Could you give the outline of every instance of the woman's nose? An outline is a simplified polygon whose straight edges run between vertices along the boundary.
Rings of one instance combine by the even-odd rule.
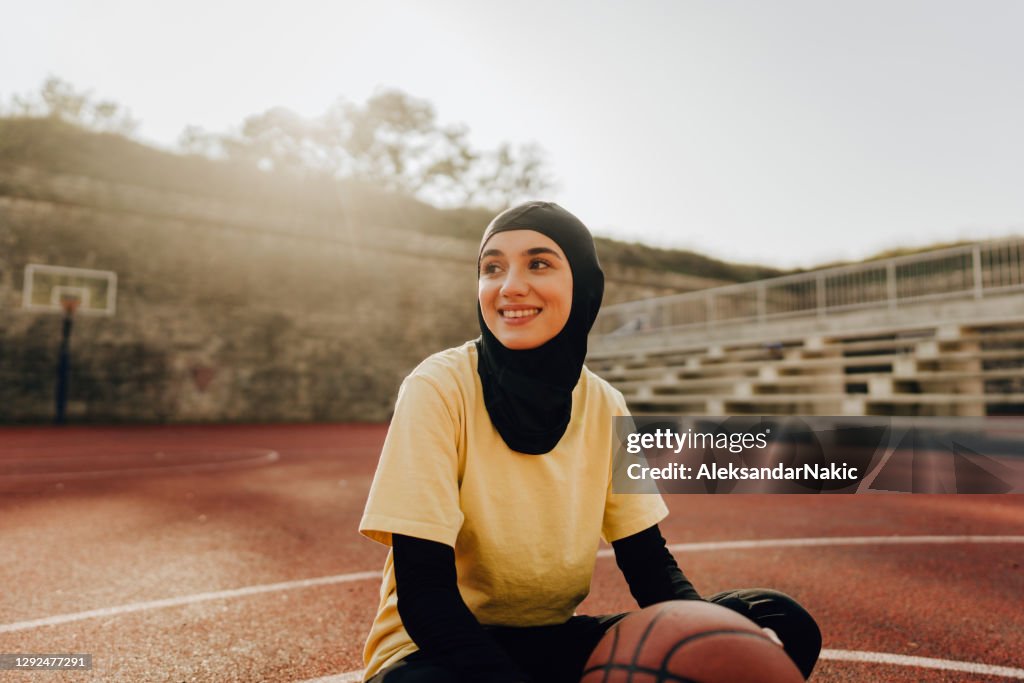
[[[520,296],[528,293],[529,287],[525,274],[519,269],[513,268],[508,271],[501,288],[501,294],[505,296]]]

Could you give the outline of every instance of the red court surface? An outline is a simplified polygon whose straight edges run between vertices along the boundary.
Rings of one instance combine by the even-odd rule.
[[[1,681],[357,681],[363,639],[376,608],[384,548],[359,537],[356,529],[385,430],[379,425],[7,428],[0,435],[0,653],[92,653],[94,665],[90,672],[0,671]],[[1015,496],[848,495],[842,496],[671,496],[666,497],[673,514],[662,526],[684,570],[703,594],[734,587],[767,586],[792,594],[816,616],[823,630],[825,651],[811,681],[1024,681],[1024,497]],[[613,560],[605,552],[597,559],[593,591],[579,612],[601,613],[634,608]]]

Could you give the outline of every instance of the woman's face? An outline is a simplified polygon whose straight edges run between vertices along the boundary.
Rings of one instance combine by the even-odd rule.
[[[496,233],[486,243],[480,262],[478,297],[484,321],[491,333],[507,348],[514,350],[532,349],[541,346],[559,333],[568,320],[572,302],[572,274],[568,261],[561,248],[550,238],[534,230],[521,229]]]

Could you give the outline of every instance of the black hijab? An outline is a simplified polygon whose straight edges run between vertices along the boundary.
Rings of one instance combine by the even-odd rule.
[[[487,228],[481,241],[480,254],[491,237],[498,232],[526,229],[542,233],[558,244],[567,258],[572,274],[572,297],[570,314],[565,325],[557,335],[536,349],[508,350],[487,328],[478,301],[478,314],[481,336],[476,342],[478,353],[478,372],[481,378],[486,408],[493,424],[507,445],[515,451],[535,455],[550,452],[562,437],[569,423],[572,406],[572,391],[579,379],[587,350],[587,337],[599,310],[604,290],[604,279],[591,233],[579,219],[555,203],[534,201],[511,208],[498,215]]]

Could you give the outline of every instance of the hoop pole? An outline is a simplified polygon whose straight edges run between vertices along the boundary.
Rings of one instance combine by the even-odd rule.
[[[69,351],[73,320],[74,306],[67,306],[65,310],[62,327],[62,338],[59,352],[57,372],[55,424],[61,425],[66,423],[66,414],[67,394],[70,370],[70,356]]]

